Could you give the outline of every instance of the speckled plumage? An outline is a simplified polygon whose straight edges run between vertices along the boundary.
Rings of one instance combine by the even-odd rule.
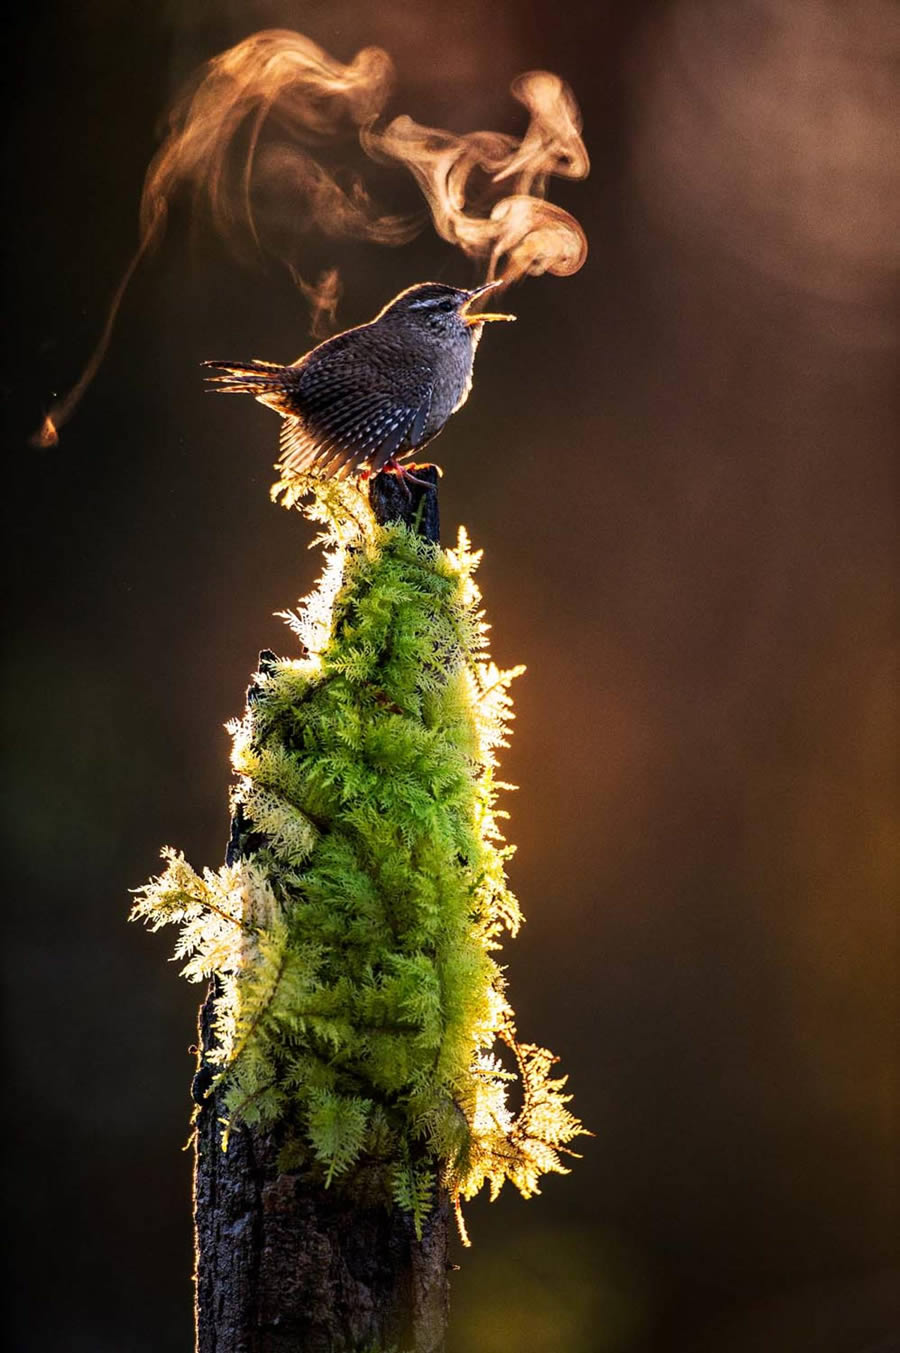
[[[422,283],[399,294],[371,321],[330,338],[289,366],[255,360],[247,363],[209,362],[204,364],[224,373],[210,378],[211,387],[219,392],[250,394],[282,415],[280,468],[285,472],[341,477],[363,470],[375,471],[411,456],[434,438],[470,393],[474,356],[485,322],[513,316],[469,313],[469,304],[489,287],[468,291],[436,283]]]

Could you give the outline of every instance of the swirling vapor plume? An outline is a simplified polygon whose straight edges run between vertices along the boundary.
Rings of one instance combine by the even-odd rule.
[[[590,171],[577,103],[564,81],[545,71],[526,72],[513,82],[512,94],[530,113],[524,137],[486,131],[460,135],[420,125],[406,115],[378,124],[394,84],[394,66],[388,53],[374,46],[361,50],[347,66],[335,60],[308,38],[289,29],[259,31],[206,64],[172,106],[167,136],[148,169],[141,202],[139,247],[116,293],[100,343],[74,389],[50,411],[32,441],[41,447],[56,444],[58,428],[72,413],[103,359],[122,297],[137,263],[162,238],[170,205],[179,192],[189,188],[197,219],[205,218],[244,262],[263,254],[283,262],[312,306],[314,333],[325,318],[333,320],[340,292],[337,269],[329,269],[317,285],[302,279],[297,255],[298,237],[311,231],[397,247],[411,240],[423,227],[423,216],[380,213],[359,174],[348,167],[352,140],[373,160],[410,170],[423,192],[437,233],[471,258],[486,262],[486,280],[516,281],[526,275],[575,273],[588,253],[584,231],[572,215],[545,199],[551,175],[582,179]],[[330,169],[322,159],[343,152],[344,168]]]

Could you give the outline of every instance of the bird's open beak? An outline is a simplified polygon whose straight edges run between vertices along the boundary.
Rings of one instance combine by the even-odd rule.
[[[502,279],[487,283],[470,291],[467,299],[464,303],[461,311],[464,323],[468,326],[472,326],[486,322],[513,321],[517,318],[512,314],[480,312],[469,313],[469,308],[473,301],[486,292],[502,285]]]

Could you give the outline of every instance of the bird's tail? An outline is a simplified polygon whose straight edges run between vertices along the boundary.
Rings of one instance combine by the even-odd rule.
[[[296,368],[255,359],[246,362],[204,361],[203,366],[214,370],[217,374],[207,376],[207,385],[210,392],[249,394],[272,407],[284,412],[283,401],[296,381]]]

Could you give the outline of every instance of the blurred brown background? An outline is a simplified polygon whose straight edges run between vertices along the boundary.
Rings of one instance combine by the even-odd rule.
[[[227,735],[260,647],[291,652],[291,635],[273,615],[310,588],[317,568],[306,523],[268,504],[277,422],[254,404],[206,400],[197,365],[207,356],[293,358],[308,346],[304,301],[275,268],[245,271],[177,212],[162,250],[136,277],[107,364],[53,453],[26,447],[49,395],[75,380],[135,239],[137,202],[162,111],[197,63],[263,26],[296,26],[345,61],[369,42],[389,48],[402,81],[390,108],[454,130],[524,128],[507,84],[522,69],[547,67],[571,82],[582,107],[593,175],[553,192],[586,226],[592,253],[577,277],[529,281],[508,295],[519,325],[484,336],[473,397],[436,446],[446,540],[463,520],[486,555],[481,576],[499,663],[527,662],[505,775],[522,787],[512,799],[513,880],[529,922],[507,955],[521,1032],[558,1050],[593,1139],[568,1179],[550,1178],[540,1199],[470,1207],[471,1250],[454,1281],[453,1353],[885,1353],[900,1348],[897,1014],[895,395],[898,338],[896,88],[900,11],[890,0],[491,0],[320,0],[34,3],[7,29],[5,200],[7,319],[3,365],[11,615],[5,632],[7,1109],[12,1285],[3,1324],[21,1353],[144,1353],[190,1349],[188,1090],[196,993],[166,964],[170,941],[124,925],[129,890],[155,871],[159,845],[177,844],[196,865],[220,862],[226,833]],[[428,232],[402,251],[309,241],[309,274],[335,261],[345,277],[341,324],[367,319],[396,289],[421,279],[473,282],[473,267]],[[406,210],[415,192],[403,176],[382,176],[379,195]]]

